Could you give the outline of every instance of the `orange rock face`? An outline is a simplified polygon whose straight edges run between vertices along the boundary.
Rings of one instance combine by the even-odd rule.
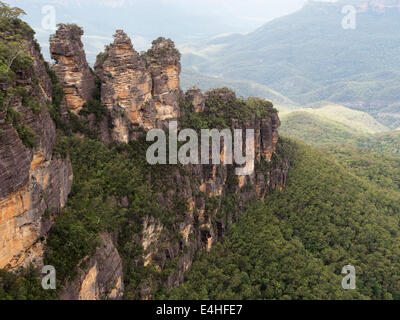
[[[72,185],[72,168],[69,158],[63,159],[54,156],[53,151],[56,141],[56,129],[45,105],[51,101],[52,86],[42,56],[31,39],[30,46],[30,55],[33,61],[32,67],[24,73],[19,74],[15,88],[22,84],[31,98],[36,100],[41,107],[40,112],[34,113],[29,107],[25,106],[22,99],[18,98],[9,102],[9,107],[21,114],[22,122],[35,132],[35,148],[26,147],[13,126],[4,121],[0,122],[0,185],[0,268],[25,266],[32,262],[37,265],[41,265],[43,253],[43,243],[53,221],[44,215],[47,208],[54,213],[58,212],[65,204]],[[37,86],[31,85],[34,78],[38,80]],[[5,115],[3,112],[0,116],[0,120],[4,119]]]
[[[162,127],[164,121],[179,118],[179,95],[180,91],[179,76],[181,69],[179,61],[180,57],[174,46],[172,41],[160,38],[153,43],[153,47],[147,53],[140,55],[134,50],[130,38],[121,30],[117,30],[114,43],[107,48],[104,54],[99,55],[94,69],[101,80],[102,103],[108,108],[113,124],[112,137],[115,141],[126,142],[136,137],[135,132],[138,127],[147,130],[158,127]]]
[[[50,47],[51,57],[57,62],[52,66],[64,89],[66,102],[67,106],[73,113],[77,114],[82,109],[83,105],[92,99],[92,94],[95,87],[94,77],[91,72],[88,64],[81,40],[83,32],[79,27],[72,25],[61,25],[54,36],[50,39]]]

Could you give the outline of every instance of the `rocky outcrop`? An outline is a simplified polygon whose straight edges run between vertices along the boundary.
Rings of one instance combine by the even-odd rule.
[[[154,41],[151,49],[146,54],[147,62],[151,73],[153,85],[152,92],[157,114],[157,120],[160,121],[175,119],[179,118],[179,106],[180,84],[179,76],[181,72],[180,57],[180,52],[176,49],[172,40],[161,37]]]
[[[160,38],[153,42],[153,46],[146,54],[140,55],[134,50],[130,38],[121,30],[116,31],[114,43],[107,47],[104,53],[99,55],[95,67],[95,72],[101,80],[101,101],[108,109],[113,123],[112,136],[115,141],[126,142],[137,137],[137,128],[148,130],[156,127],[163,127],[164,121],[179,118],[179,76],[181,69],[179,60],[180,56],[172,41]]]
[[[33,61],[32,67],[18,74],[14,87],[25,90],[27,96],[34,100],[39,109],[35,110],[28,106],[26,99],[16,94],[8,103],[8,112],[19,113],[21,122],[35,133],[36,148],[29,148],[25,146],[16,130],[9,121],[4,121],[7,117],[7,111],[1,113],[0,130],[0,251],[0,268],[24,266],[32,262],[37,265],[41,264],[43,253],[43,242],[52,223],[51,219],[45,215],[46,209],[57,212],[65,205],[72,183],[72,170],[69,158],[63,159],[52,154],[56,141],[56,131],[55,126],[46,108],[46,104],[51,102],[52,90],[51,82],[46,70],[45,64],[40,52],[32,39],[28,39],[30,55]]]
[[[107,49],[103,55],[98,57],[95,67],[96,73],[102,81],[101,90],[101,101],[106,106],[110,113],[114,127],[112,131],[112,136],[114,140],[124,142],[129,142],[134,123],[148,130],[155,125],[154,121],[156,112],[152,98],[152,80],[150,72],[147,68],[146,60],[142,57],[134,50],[130,39],[123,31],[118,30],[116,34],[114,43]]]
[[[81,39],[83,32],[81,28],[75,25],[67,25],[61,24],[55,35],[50,38],[50,48],[51,56],[56,62],[52,67],[61,83],[65,93],[65,97],[67,106],[72,112],[76,114],[82,109],[83,105],[92,99],[92,94],[95,87],[95,81],[87,62]]]
[[[170,273],[159,282],[154,279],[142,286],[140,292],[140,297],[144,299],[152,299],[155,288],[163,285],[170,289],[176,287],[184,281],[185,272],[190,269],[195,255],[198,250],[210,250],[216,241],[223,239],[229,226],[237,219],[237,213],[244,208],[245,204],[258,199],[263,199],[267,193],[274,189],[283,189],[286,183],[289,167],[289,161],[284,154],[279,154],[280,160],[274,160],[273,155],[276,151],[278,140],[278,128],[280,124],[279,118],[271,107],[271,113],[269,117],[260,119],[254,116],[253,119],[244,122],[237,119],[232,119],[232,129],[254,129],[255,135],[255,156],[256,168],[251,175],[243,176],[235,176],[234,166],[222,165],[188,165],[184,171],[177,168],[173,171],[169,170],[168,177],[165,182],[168,192],[160,192],[157,197],[157,202],[168,211],[176,206],[178,199],[187,204],[187,208],[175,213],[177,218],[173,229],[178,231],[180,240],[171,237],[171,232],[158,220],[152,217],[146,217],[143,222],[143,229],[141,241],[144,250],[143,259],[145,266],[151,265],[162,274],[167,268]],[[195,89],[185,95],[193,103],[192,97],[196,94],[198,101],[205,101],[209,95],[216,95],[228,101],[235,98],[234,92],[223,90],[214,90],[209,92],[204,96]],[[235,204],[227,213],[226,202],[229,197],[237,198]],[[174,266],[171,272],[171,261]]]
[[[204,112],[205,110],[205,98],[201,91],[198,87],[194,87],[186,91],[185,97],[193,106],[194,110],[193,111],[197,113],[198,112]]]
[[[121,299],[123,295],[124,289],[122,262],[118,252],[113,243],[111,236],[107,234],[103,234],[101,238],[101,244],[98,248],[94,256],[85,258],[81,263],[81,265],[86,265],[86,268],[79,267],[80,275],[73,283],[69,283],[63,291],[60,298],[64,300],[80,300]]]

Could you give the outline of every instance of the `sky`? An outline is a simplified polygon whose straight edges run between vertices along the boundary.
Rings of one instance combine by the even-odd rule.
[[[251,32],[265,23],[273,19],[299,10],[307,0],[8,0],[4,1],[11,5],[20,7],[26,11],[27,15],[24,19],[32,26],[41,45],[46,58],[48,58],[48,38],[54,31],[49,28],[49,15],[54,13],[55,23],[76,23],[84,28],[85,34],[83,39],[90,62],[94,60],[96,55],[103,50],[104,46],[112,41],[112,37],[116,29],[123,29],[133,40],[135,49],[139,51],[145,50],[151,45],[151,41],[160,36],[171,38],[179,46],[189,42],[206,39],[222,34]]]

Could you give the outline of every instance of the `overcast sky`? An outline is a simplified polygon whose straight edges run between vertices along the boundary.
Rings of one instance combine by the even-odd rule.
[[[173,11],[186,12],[190,14],[219,16],[225,21],[230,21],[231,24],[240,26],[244,32],[248,32],[269,20],[295,11],[302,7],[306,0],[10,0],[4,1],[11,4],[23,7],[28,4],[35,3],[43,6],[47,4],[54,4],[60,7],[83,8],[87,5],[114,9],[121,8],[128,8],[133,11],[137,7],[143,7],[143,3],[147,2],[150,3],[147,7],[153,11],[162,10],[166,10],[166,14]],[[153,12],[148,12],[149,18]]]
[[[232,33],[245,33],[250,32],[272,19],[289,14],[300,9],[307,0],[67,0],[4,0],[11,5],[18,6],[25,10],[28,14],[24,19],[31,24],[37,33],[37,37],[47,59],[48,36],[55,31],[44,29],[42,22],[45,15],[41,12],[46,5],[54,5],[56,16],[56,23],[76,23],[84,28],[85,32],[84,40],[89,60],[93,60],[96,54],[102,50],[104,46],[112,41],[112,36],[116,29],[124,29],[133,40],[135,48],[139,51],[147,49],[153,40],[159,36],[164,36],[173,39],[178,45],[221,34]]]

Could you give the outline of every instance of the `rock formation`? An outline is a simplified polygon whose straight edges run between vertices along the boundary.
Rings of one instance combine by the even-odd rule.
[[[165,120],[175,119],[179,117],[179,76],[181,69],[179,60],[180,56],[172,41],[160,38],[153,42],[153,46],[146,54],[140,55],[134,50],[130,38],[121,30],[117,30],[114,43],[106,48],[105,52],[98,57],[95,67],[96,73],[101,80],[101,101],[109,110],[114,126],[112,134],[114,141],[127,142],[136,137],[135,133],[137,128],[148,129],[162,127]]]
[[[194,112],[204,112],[205,110],[205,98],[201,91],[198,87],[193,87],[187,91],[185,95],[186,99],[191,102],[194,108]]]
[[[153,85],[152,92],[157,113],[156,120],[162,121],[179,118],[179,106],[180,84],[179,76],[181,71],[180,58],[180,54],[174,45],[173,41],[165,38],[159,38],[154,41],[151,49],[147,51],[146,56],[147,62],[151,73]]]
[[[94,77],[86,60],[86,57],[81,40],[84,31],[79,27],[75,25],[64,25],[62,24],[50,40],[50,46],[51,58],[56,61],[53,68],[64,89],[67,107],[76,114],[80,111],[84,104],[91,100],[93,91],[95,87]]]

